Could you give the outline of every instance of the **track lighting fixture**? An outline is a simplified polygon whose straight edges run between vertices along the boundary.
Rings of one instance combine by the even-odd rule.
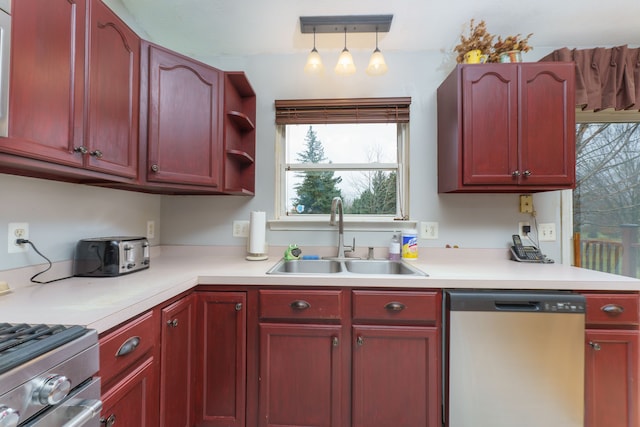
[[[378,47],[378,32],[376,28],[376,47],[370,59],[369,64],[366,70],[366,73],[373,76],[383,75],[387,72],[388,68],[381,52]]]
[[[320,56],[316,48],[316,42],[315,38],[316,34],[315,28],[314,27],[313,36],[314,41],[313,48],[309,54],[307,58],[306,64],[304,68],[304,72],[308,74],[320,74],[324,72],[324,67]]]
[[[388,69],[381,51],[378,47],[378,32],[389,32],[393,15],[366,15],[350,16],[322,16],[300,17],[300,28],[302,33],[309,33],[313,32],[314,38],[313,48],[307,58],[307,62],[304,69],[306,73],[315,74],[323,71],[323,65],[316,47],[315,33],[333,33],[344,32],[344,46],[334,70],[338,75],[351,75],[357,71],[351,54],[347,48],[347,32],[362,32],[376,33],[376,46],[366,70],[367,74],[375,76],[385,74]]]
[[[343,75],[351,75],[356,72],[356,68],[354,63],[353,58],[347,47],[346,43],[347,31],[345,26],[344,31],[345,45],[338,59],[338,61],[334,70],[336,74]]]

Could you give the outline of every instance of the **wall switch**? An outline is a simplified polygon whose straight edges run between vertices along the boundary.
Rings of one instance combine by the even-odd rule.
[[[538,241],[556,241],[556,230],[555,223],[544,223],[540,224],[538,228],[539,232]]]
[[[235,220],[237,221],[233,221],[233,237],[248,237],[249,235],[249,221],[247,220]]]
[[[28,223],[8,223],[8,253],[13,253],[26,252],[28,249],[28,244],[17,244],[16,241],[18,239],[29,239],[29,227]]]
[[[438,222],[420,222],[420,237],[423,239],[438,239],[439,229]]]
[[[149,239],[153,239],[155,236],[155,221],[151,220],[149,220],[148,222],[147,220],[147,225],[146,238]]]

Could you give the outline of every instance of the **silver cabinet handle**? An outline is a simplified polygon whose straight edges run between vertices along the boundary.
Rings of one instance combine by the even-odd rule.
[[[356,344],[359,346],[362,346],[364,343],[364,338],[362,336],[358,336],[356,340]]]
[[[99,159],[103,157],[103,152],[99,150],[95,150],[89,153],[90,155],[91,156]]]
[[[151,171],[154,172],[159,172],[159,166],[157,164],[153,164],[151,167]]]
[[[101,418],[100,421],[101,424],[106,427],[111,427],[115,424],[116,420],[116,418],[115,414],[111,414],[106,418]]]
[[[74,148],[73,151],[77,153],[83,154],[83,155],[88,153],[88,152],[87,148],[83,146],[79,146]]]
[[[290,305],[291,308],[295,310],[305,310],[309,308],[310,308],[310,304],[306,301],[302,300],[295,300],[297,301],[293,301]]]
[[[406,307],[405,305],[399,302],[390,302],[384,305],[385,310],[395,312],[399,312],[405,309]]]
[[[243,307],[243,304],[241,303],[236,303],[235,308],[236,311],[241,311]]]
[[[612,315],[618,315],[623,313],[625,308],[621,306],[616,304],[608,304],[602,307],[601,306],[601,310],[606,313]]]
[[[179,323],[178,319],[171,319],[173,320],[168,320],[167,323],[168,326],[173,328],[177,327]]]
[[[519,177],[520,175],[520,171],[518,170],[516,170],[512,172],[512,176],[515,177]]]
[[[600,351],[601,349],[601,348],[600,344],[596,343],[597,342],[590,341],[589,344],[595,351]]]
[[[126,340],[120,347],[116,353],[116,357],[119,357],[124,356],[134,351],[140,343],[141,339],[137,335]]]
[[[336,336],[332,337],[332,343],[333,347],[337,347],[339,343],[339,341],[338,337],[334,337]]]
[[[532,172],[530,170],[526,170],[523,172],[523,176],[528,177],[532,175]]]

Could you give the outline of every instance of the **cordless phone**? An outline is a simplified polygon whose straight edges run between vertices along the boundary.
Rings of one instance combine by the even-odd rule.
[[[512,236],[513,244],[511,248],[512,260],[521,262],[544,263],[553,263],[553,260],[546,258],[546,256],[542,254],[540,250],[534,246],[523,246],[521,238],[517,233]]]

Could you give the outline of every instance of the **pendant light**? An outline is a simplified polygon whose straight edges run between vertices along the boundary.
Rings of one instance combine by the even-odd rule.
[[[347,28],[345,26],[344,31],[345,45],[340,55],[336,66],[334,70],[337,74],[342,75],[351,75],[356,72],[356,68],[351,54],[347,48],[346,43]]]
[[[381,52],[378,47],[378,30],[376,27],[376,47],[370,59],[369,64],[366,70],[366,73],[373,76],[383,75],[387,72],[388,68]]]
[[[312,51],[308,55],[306,64],[304,68],[304,72],[308,74],[320,74],[324,72],[324,67],[320,56],[316,48],[316,39],[315,41],[316,31],[314,26],[313,33],[313,47]]]

